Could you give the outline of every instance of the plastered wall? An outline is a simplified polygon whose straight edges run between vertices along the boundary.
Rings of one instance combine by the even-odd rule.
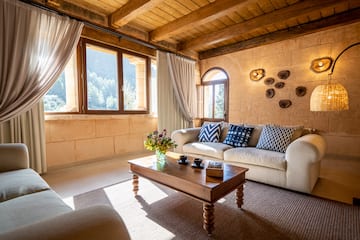
[[[67,116],[48,116],[45,123],[47,163],[49,169],[77,164],[83,162],[94,160],[101,160],[124,154],[145,152],[143,142],[150,131],[157,129],[157,118],[145,115],[104,116],[99,116],[69,115]]]
[[[242,123],[297,125],[318,129],[328,142],[327,154],[354,156],[360,158],[360,46],[353,47],[347,51],[339,58],[333,75],[333,79],[343,84],[348,91],[350,102],[350,110],[341,112],[310,112],[310,98],[312,90],[318,85],[326,83],[328,72],[319,74],[310,71],[310,64],[313,59],[321,57],[329,56],[335,59],[338,54],[349,45],[360,40],[360,22],[280,42],[203,60],[200,63],[200,70],[203,75],[211,67],[222,67],[229,75],[230,94],[229,99],[229,122]],[[269,77],[274,77],[276,82],[280,80],[276,74],[282,70],[290,70],[291,76],[286,80],[284,89],[276,89],[276,94],[272,99],[266,98],[265,92],[269,87],[265,85],[263,80]],[[265,69],[266,75],[260,82],[250,81],[249,75],[250,71],[258,68]],[[286,109],[280,108],[278,104],[280,99],[288,99],[292,100],[292,106]],[[295,91],[296,86],[306,86],[307,94],[302,97],[296,96]]]

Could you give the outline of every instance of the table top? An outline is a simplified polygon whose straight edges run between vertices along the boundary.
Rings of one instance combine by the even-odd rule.
[[[205,168],[210,160],[203,159],[204,169],[194,168],[191,165],[194,158],[188,157],[190,163],[186,165],[179,164],[177,158],[168,156],[166,164],[162,166],[156,163],[156,159],[155,156],[150,156],[129,161],[130,169],[133,173],[157,182],[207,202],[214,202],[233,190],[240,185],[244,183],[245,179],[245,173],[248,169],[231,165],[223,162],[223,178],[215,178],[206,176],[206,172]]]

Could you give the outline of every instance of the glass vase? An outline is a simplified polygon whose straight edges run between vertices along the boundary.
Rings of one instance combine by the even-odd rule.
[[[165,151],[157,150],[156,151],[156,155],[157,163],[161,165],[165,165],[166,161],[166,153]]]

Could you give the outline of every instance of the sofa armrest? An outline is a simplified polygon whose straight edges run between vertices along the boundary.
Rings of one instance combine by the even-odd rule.
[[[310,193],[312,190],[319,176],[320,170],[320,161],[323,157],[325,153],[326,148],[326,144],[325,139],[321,136],[317,134],[308,134],[301,137],[292,142],[288,147],[285,153],[285,157],[287,161],[287,187],[298,191]]]
[[[172,132],[171,137],[175,142],[176,142],[177,146],[174,150],[174,151],[179,153],[183,153],[183,145],[187,143],[193,142],[197,142],[198,140],[198,136],[200,132],[200,127],[196,128],[188,128],[176,130]]]
[[[15,170],[20,169],[29,168],[29,157],[28,150],[26,145],[21,143],[8,143],[4,144],[0,144],[0,172]]]
[[[17,240],[21,239],[34,240],[44,239],[51,240],[74,239],[79,240],[117,240],[130,239],[130,237],[126,227],[121,218],[114,209],[108,206],[104,206],[98,205],[66,213],[47,220],[42,221],[22,227],[12,231],[0,234],[0,239],[7,240]]]

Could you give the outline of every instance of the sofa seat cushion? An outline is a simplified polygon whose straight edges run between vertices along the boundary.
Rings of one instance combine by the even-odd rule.
[[[250,164],[260,166],[286,171],[286,165],[285,154],[283,153],[272,151],[254,148],[255,147],[250,147],[246,148],[235,148],[228,150],[224,153],[224,161]]]
[[[224,154],[224,150],[225,151],[232,148],[232,147],[226,144],[221,143],[207,142],[192,142],[194,143],[189,143],[184,145],[183,148],[183,152],[188,154],[190,153],[198,155],[202,155],[212,157],[212,158],[223,159]]]
[[[22,170],[17,170],[5,172],[0,173],[0,202],[6,201],[20,196],[50,189],[49,185],[40,177],[38,173],[31,169],[20,169]]]
[[[25,225],[48,219],[61,214],[72,211],[72,209],[62,201],[60,197],[52,190],[48,190],[40,192],[34,193],[18,197],[1,203],[0,206],[1,217],[0,218],[0,233],[1,233],[13,230],[21,226],[25,226]]]

